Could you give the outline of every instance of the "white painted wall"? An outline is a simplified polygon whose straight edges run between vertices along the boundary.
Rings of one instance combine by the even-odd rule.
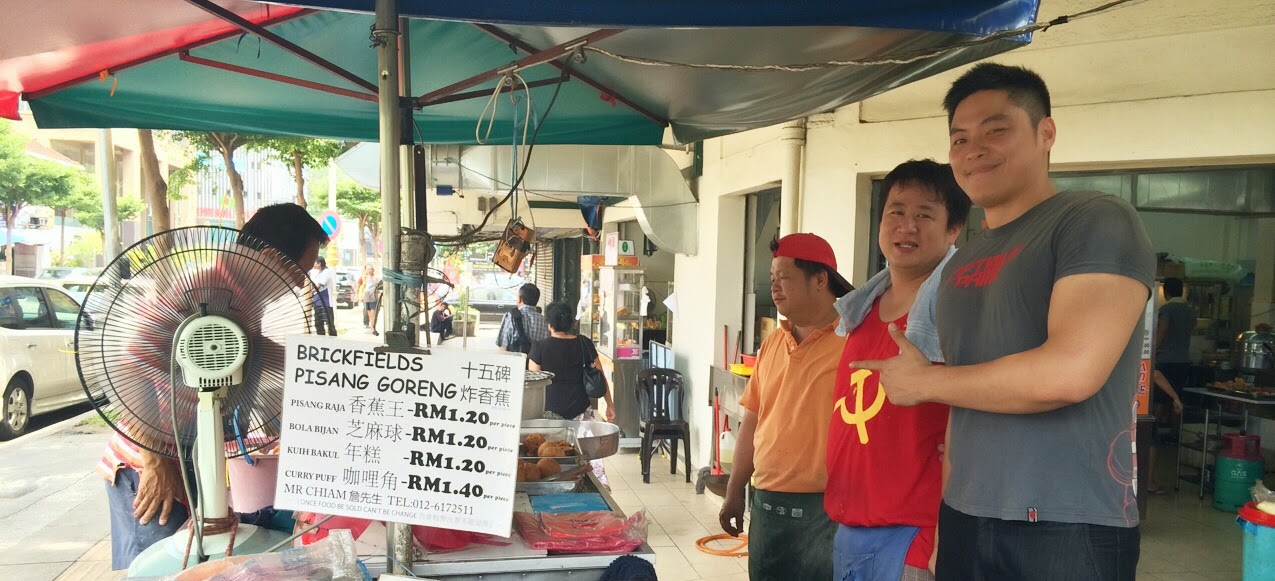
[[[1216,4],[1177,0],[1161,0],[1066,25],[1038,35],[1032,46],[993,60],[1035,68],[1050,84],[1059,134],[1052,158],[1056,171],[1275,163],[1275,4],[1253,0]],[[946,117],[938,105],[948,85],[962,69],[911,84],[873,99],[809,119],[804,151],[798,229],[819,234],[832,242],[843,272],[857,283],[866,279],[870,223],[870,180],[913,157],[947,161]],[[721,365],[723,324],[734,333],[742,323],[743,240],[744,208],[742,194],[778,185],[782,171],[778,126],[705,142],[703,174],[697,185],[700,197],[699,254],[676,257],[675,274],[680,310],[672,341],[691,386],[694,461],[698,466],[707,464],[712,423],[709,402],[709,365]],[[1157,236],[1156,245],[1180,255],[1234,257],[1245,253],[1257,255],[1258,283],[1254,311],[1275,292],[1275,226],[1268,220],[1201,228],[1202,220],[1158,214],[1147,218],[1158,230],[1180,229],[1182,236]],[[1041,19],[1089,7],[1089,2],[1044,2]]]

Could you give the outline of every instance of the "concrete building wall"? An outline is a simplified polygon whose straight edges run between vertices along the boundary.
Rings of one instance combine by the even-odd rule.
[[[1253,0],[1220,4],[1168,0],[1137,5],[1038,33],[1032,45],[991,60],[1033,68],[1050,84],[1059,135],[1052,156],[1055,171],[1067,171],[1275,163],[1275,4]],[[939,104],[950,82],[966,69],[958,69],[807,120],[796,205],[798,230],[815,232],[832,242],[843,272],[857,283],[866,280],[869,251],[871,181],[907,159],[928,157],[947,162],[947,119]],[[709,366],[722,364],[722,327],[733,335],[742,325],[744,195],[779,185],[784,167],[778,126],[705,142],[703,175],[699,179],[699,254],[675,258],[675,277],[680,308],[673,339],[682,370],[690,379],[697,465],[706,465],[709,456],[711,409],[698,403],[710,400]],[[1183,236],[1157,241],[1164,249],[1188,255],[1200,249],[1222,256],[1234,256],[1249,244],[1258,250],[1254,313],[1269,309],[1275,278],[1275,227],[1265,218],[1220,232],[1182,226]],[[1091,7],[1085,1],[1044,2],[1039,20]],[[1177,224],[1185,218],[1157,214],[1148,220]]]

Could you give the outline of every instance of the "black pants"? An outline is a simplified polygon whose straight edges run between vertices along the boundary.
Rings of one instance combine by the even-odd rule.
[[[1127,528],[1071,523],[1012,521],[966,515],[942,503],[939,517],[939,549],[936,567],[937,581],[991,581],[1002,580],[1041,581],[1135,581],[1139,552],[1140,532],[1138,527]]]
[[[336,336],[337,332],[335,326],[334,320],[335,311],[333,307],[325,307],[317,305],[313,307],[315,323],[315,330],[318,335],[325,335]]]

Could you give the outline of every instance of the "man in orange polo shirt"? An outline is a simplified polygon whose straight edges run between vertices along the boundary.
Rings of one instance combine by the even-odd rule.
[[[772,243],[771,293],[779,313],[786,319],[761,345],[755,370],[740,403],[745,410],[735,451],[734,466],[719,519],[724,530],[734,536],[743,531],[744,491],[751,477],[754,488],[749,527],[749,577],[754,581],[801,579],[829,579],[832,575],[832,540],[837,525],[825,514],[823,497],[826,483],[825,452],[838,359],[847,340],[834,332],[839,318],[833,302],[853,288],[836,270],[837,264],[833,249],[824,239],[812,234],[798,232]]]

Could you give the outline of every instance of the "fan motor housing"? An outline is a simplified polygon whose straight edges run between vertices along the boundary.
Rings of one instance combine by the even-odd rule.
[[[185,323],[178,331],[177,346],[177,357],[187,384],[200,389],[215,389],[242,383],[244,364],[247,360],[249,345],[247,335],[238,324],[228,318],[213,315],[195,317]]]

